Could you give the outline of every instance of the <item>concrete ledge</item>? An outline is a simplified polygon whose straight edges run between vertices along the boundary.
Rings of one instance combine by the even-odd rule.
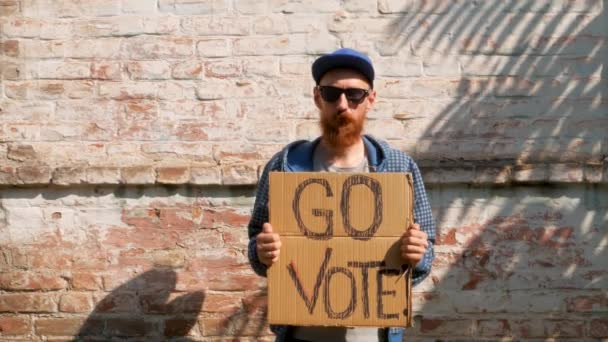
[[[158,184],[225,185],[256,185],[264,165],[254,162],[253,163],[215,166],[182,165],[170,166],[160,166],[148,165],[121,167],[113,166],[90,166],[60,167],[52,168],[47,165],[34,165],[0,168],[0,186],[55,185],[65,186],[89,184],[93,185],[116,184],[149,185]],[[608,184],[608,163],[583,164],[563,163],[501,165],[493,165],[489,163],[486,165],[419,165],[426,184],[455,184],[492,185],[554,183],[573,183]]]

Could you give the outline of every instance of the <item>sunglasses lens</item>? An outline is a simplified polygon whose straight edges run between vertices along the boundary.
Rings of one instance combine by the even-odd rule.
[[[358,102],[362,100],[365,96],[367,92],[363,89],[354,88],[350,88],[345,90],[346,96],[346,98],[350,101]]]
[[[335,102],[340,97],[342,93],[342,89],[336,88],[335,87],[323,86],[324,87],[320,87],[321,96],[325,101],[330,102]]]
[[[344,92],[347,100],[353,102],[360,102],[368,95],[368,91],[363,89],[355,88],[349,88],[345,89],[329,86],[319,86],[320,93],[322,98],[327,102],[336,102]]]

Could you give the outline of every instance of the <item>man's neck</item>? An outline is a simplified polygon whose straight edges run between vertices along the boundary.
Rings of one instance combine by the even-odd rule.
[[[321,139],[320,146],[326,160],[333,166],[342,168],[353,167],[360,164],[365,156],[365,147],[362,137],[357,142],[352,145],[342,148],[335,148],[326,143],[323,138]]]

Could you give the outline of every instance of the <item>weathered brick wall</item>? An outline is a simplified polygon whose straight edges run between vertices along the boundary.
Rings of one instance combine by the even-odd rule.
[[[233,189],[183,186],[173,187],[112,187],[3,190],[0,214],[2,246],[0,285],[0,330],[3,340],[35,340],[46,337],[57,342],[68,336],[93,334],[103,340],[113,336],[146,336],[144,340],[162,336],[188,336],[193,340],[264,336],[265,282],[251,272],[243,252],[247,239],[245,226],[253,199],[251,188]],[[607,328],[606,315],[607,299],[606,214],[608,207],[608,188],[581,185],[533,186],[506,188],[469,188],[443,185],[431,187],[430,193],[440,228],[435,266],[432,276],[415,290],[414,310],[418,315],[410,340],[489,340],[504,336],[535,341],[548,337],[577,341],[606,338]]]
[[[345,45],[366,51],[376,63],[379,101],[368,122],[368,130],[413,155],[421,164],[438,224],[437,258],[432,276],[415,290],[416,327],[408,332],[408,340],[547,340],[595,341],[608,338],[608,133],[607,69],[608,53],[608,2],[599,0],[508,1],[490,0],[355,0],[301,1],[279,0],[0,0],[0,340],[71,340],[75,335],[139,339],[211,340],[271,338],[264,321],[265,282],[250,271],[246,258],[246,226],[261,165],[288,140],[318,135],[309,68],[315,56]]]

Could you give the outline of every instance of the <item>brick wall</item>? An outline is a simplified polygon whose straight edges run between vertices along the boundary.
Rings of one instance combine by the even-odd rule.
[[[415,290],[416,327],[408,332],[408,340],[493,341],[502,339],[596,341],[608,338],[608,240],[608,110],[607,91],[608,31],[607,2],[598,0],[509,1],[489,0],[344,0],[340,1],[242,0],[0,0],[0,340],[67,341],[78,335],[98,338],[198,340],[272,340],[265,324],[265,281],[251,272],[246,259],[246,226],[261,165],[286,142],[318,135],[309,67],[316,56],[344,45],[366,51],[376,63],[378,100],[366,129],[414,156],[422,167],[438,225],[437,258],[432,275]]]

